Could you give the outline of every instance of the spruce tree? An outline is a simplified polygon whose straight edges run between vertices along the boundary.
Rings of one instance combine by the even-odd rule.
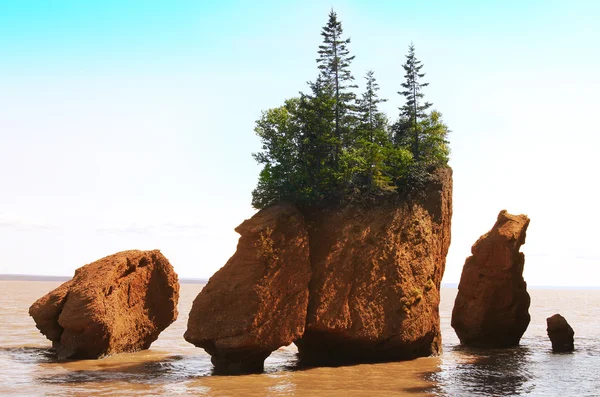
[[[349,51],[347,46],[350,42],[350,38],[342,39],[343,29],[340,21],[338,21],[336,14],[332,9],[329,14],[329,19],[327,24],[322,29],[323,43],[319,47],[317,63],[321,74],[322,81],[331,88],[334,100],[333,106],[334,116],[334,137],[337,139],[333,148],[333,155],[334,167],[337,167],[337,163],[339,158],[339,152],[342,145],[346,140],[348,131],[347,118],[350,109],[355,98],[355,96],[349,89],[358,87],[351,83],[354,79],[350,71],[350,65],[355,56],[349,56]]]
[[[410,142],[410,147],[416,162],[420,161],[420,144],[423,137],[419,122],[428,115],[424,112],[433,105],[431,103],[422,101],[424,94],[421,92],[422,88],[428,86],[429,83],[421,83],[420,79],[424,77],[426,73],[421,73],[422,66],[421,61],[416,59],[414,45],[411,43],[405,64],[403,66],[405,73],[405,82],[401,84],[404,90],[397,93],[404,96],[406,100],[405,105],[400,108],[400,112],[401,119],[396,128],[396,141],[401,143],[406,141]]]
[[[350,39],[342,39],[343,32],[341,24],[332,9],[327,25],[322,28],[323,43],[319,47],[318,69],[319,74],[315,82],[309,82],[310,92],[285,101],[283,106],[266,111],[256,123],[255,131],[261,140],[262,150],[253,156],[263,166],[251,203],[257,208],[263,208],[279,201],[290,201],[301,206],[325,205],[373,198],[387,191],[399,190],[410,197],[422,193],[432,169],[447,164],[449,153],[447,137],[449,130],[438,111],[427,112],[431,104],[423,100],[422,88],[429,84],[420,82],[425,75],[421,72],[422,64],[416,59],[414,45],[410,45],[404,68],[406,77],[400,93],[407,101],[400,109],[400,119],[389,132],[387,117],[378,108],[385,100],[378,97],[379,87],[371,70],[366,75],[366,89],[358,100],[351,91],[355,86],[349,68],[353,58],[347,49]]]
[[[333,135],[335,115],[334,110],[334,104],[335,100],[330,86],[323,81],[322,77],[318,76],[315,82],[309,82],[310,94],[301,93],[298,117],[300,125],[299,153],[302,172],[305,177],[307,201],[317,201],[325,195],[329,189],[336,185],[332,174],[333,168],[333,148],[337,141]]]
[[[389,178],[385,176],[384,171],[385,149],[389,142],[388,134],[386,130],[387,120],[384,114],[379,111],[378,104],[388,101],[378,97],[379,86],[374,76],[374,72],[370,69],[365,76],[366,84],[365,90],[361,98],[357,100],[357,104],[356,108],[359,121],[355,134],[356,136],[355,145],[360,148],[360,152],[365,168],[363,171],[366,176],[365,182],[367,189],[371,189],[375,187],[382,187],[389,184]]]
[[[379,104],[388,100],[384,99],[378,97],[379,86],[374,76],[374,72],[370,69],[365,75],[366,85],[365,92],[363,93],[361,98],[357,100],[357,113],[358,113],[362,128],[369,133],[368,139],[373,142],[374,138],[373,133],[377,127],[378,115],[380,115],[378,107]]]

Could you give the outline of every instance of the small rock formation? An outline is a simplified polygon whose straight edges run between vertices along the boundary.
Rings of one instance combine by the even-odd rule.
[[[440,285],[445,268],[446,255],[450,244],[452,205],[452,173],[450,168],[438,169],[425,188],[423,198],[414,200],[389,199],[365,206],[352,205],[339,208],[316,210],[307,214],[309,228],[311,261],[313,274],[311,281],[306,330],[303,336],[296,342],[301,360],[311,365],[409,359],[441,352],[441,339],[439,313]]]
[[[217,373],[237,373],[262,372],[265,358],[277,348],[291,344],[304,333],[308,296],[308,286],[311,275],[309,256],[308,236],[301,213],[294,206],[287,204],[278,204],[262,210],[235,229],[241,235],[236,252],[222,268],[214,274],[194,301],[189,317],[185,340],[206,350],[211,356]]]
[[[552,348],[554,352],[570,352],[574,350],[574,332],[572,328],[568,323],[564,317],[559,314],[555,314],[547,319],[547,332],[552,344]]]
[[[521,245],[525,243],[526,231],[530,221],[526,215],[512,215],[503,210],[499,213],[496,223],[490,231],[479,238],[471,248],[472,256],[467,258],[463,269],[453,310],[451,324],[463,345],[485,347],[510,347],[518,344],[530,321],[528,310],[530,305],[530,298],[522,275],[524,266],[524,254],[519,252]]]
[[[149,348],[163,330],[177,318],[177,305],[179,294],[178,278],[169,262],[158,250],[148,251],[133,250],[120,252],[84,266],[76,270],[74,277],[38,300],[30,307],[29,312],[41,333],[51,340],[59,358],[93,359],[122,352],[130,352]]]

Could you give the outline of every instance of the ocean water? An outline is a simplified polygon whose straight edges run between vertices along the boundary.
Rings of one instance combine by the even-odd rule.
[[[191,303],[203,286],[195,284],[183,284],[181,288],[179,320],[166,329],[148,351],[111,356],[105,359],[57,362],[48,352],[51,343],[38,332],[27,311],[31,303],[60,284],[59,282],[25,281],[0,281],[2,293],[0,301],[0,396],[336,396],[499,396],[600,396],[600,340],[598,329],[600,313],[600,290],[530,289],[532,304],[530,311],[532,319],[519,347],[505,350],[477,350],[462,348],[450,324],[451,310],[457,290],[453,288],[442,288],[441,315],[444,351],[443,355],[402,362],[319,368],[301,368],[297,366],[296,350],[293,345],[274,352],[267,360],[264,374],[237,376],[213,376],[209,357],[204,351],[185,342],[183,336]],[[576,351],[568,354],[553,354],[546,333],[545,319],[555,313],[563,314],[575,330]]]

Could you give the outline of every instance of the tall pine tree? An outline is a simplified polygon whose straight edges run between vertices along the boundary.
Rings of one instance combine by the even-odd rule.
[[[405,97],[405,105],[400,108],[400,112],[401,119],[396,128],[396,142],[402,143],[404,142],[409,143],[415,161],[419,162],[421,157],[420,148],[423,132],[420,126],[420,121],[427,116],[426,111],[433,105],[428,102],[423,102],[424,94],[421,92],[422,88],[428,86],[429,83],[421,83],[420,81],[426,74],[420,72],[423,66],[420,61],[416,59],[414,45],[411,43],[405,64],[403,66],[405,73],[405,82],[401,84],[403,91],[397,92],[401,95]]]
[[[347,135],[349,131],[348,122],[349,111],[356,96],[349,89],[358,87],[351,83],[354,79],[350,71],[350,65],[355,56],[348,55],[350,54],[347,46],[350,42],[350,38],[342,39],[343,29],[340,21],[338,21],[336,14],[332,9],[329,14],[329,19],[327,24],[322,29],[323,43],[319,47],[317,63],[321,74],[322,81],[330,87],[334,98],[334,136],[336,140],[333,148],[333,166],[337,169],[341,147],[347,140]]]

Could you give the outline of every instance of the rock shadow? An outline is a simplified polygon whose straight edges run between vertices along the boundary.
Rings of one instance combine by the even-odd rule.
[[[513,396],[527,394],[536,386],[531,383],[533,377],[531,370],[533,363],[532,352],[529,348],[520,346],[512,348],[498,349],[463,347],[459,345],[451,349],[448,355],[442,357],[441,363],[437,371],[421,374],[425,379],[434,383],[433,387],[427,391],[437,396]]]
[[[17,362],[26,364],[47,363],[58,362],[57,354],[52,348],[44,347],[0,347],[0,356],[6,356],[10,359]]]

